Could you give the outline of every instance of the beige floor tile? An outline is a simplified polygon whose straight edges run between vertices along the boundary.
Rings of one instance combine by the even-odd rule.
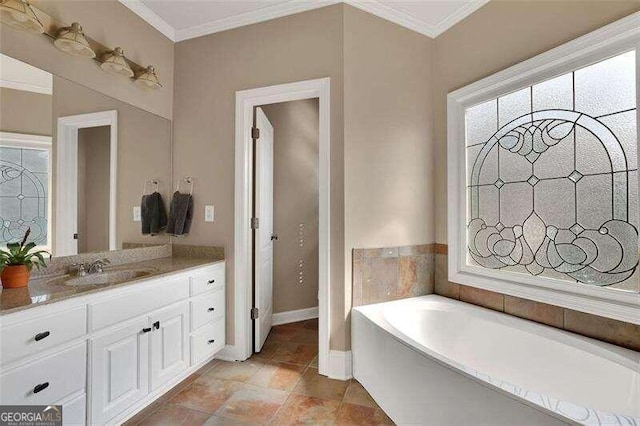
[[[349,384],[343,401],[346,403],[365,406],[372,407],[377,407],[377,405],[373,399],[362,385],[353,379]]]
[[[244,384],[241,389],[235,392],[215,414],[219,416],[255,424],[265,424],[272,418],[288,396],[287,392],[274,389],[268,389],[248,384]]]
[[[272,361],[308,365],[311,363],[318,353],[318,346],[313,344],[283,343],[271,359]]]
[[[257,360],[249,360],[241,362],[230,362],[222,361],[217,365],[201,377],[209,376],[225,380],[232,380],[241,382],[245,382],[251,378],[260,368],[263,365]]]
[[[359,405],[348,404],[344,403],[338,411],[336,424],[342,426],[360,426],[365,425],[369,426],[386,425],[392,425],[394,424],[388,416],[379,408],[367,407]]]
[[[241,383],[234,381],[216,379],[210,376],[201,377],[201,378],[177,395],[170,402],[174,404],[212,414],[222,406],[234,393],[242,387]]]
[[[288,391],[292,390],[301,378],[306,367],[302,365],[272,362],[270,363],[265,363],[261,368],[248,382],[249,383],[263,387],[283,390]]]
[[[305,373],[302,378],[294,389],[292,393],[327,399],[341,401],[345,394],[349,382],[345,381],[330,379],[324,376],[318,374],[318,370],[314,368],[309,368]]]
[[[161,425],[174,426],[186,425],[191,426],[201,425],[205,423],[210,416],[209,414],[179,406],[180,405],[167,404],[142,421],[139,425],[144,426],[157,426]]]
[[[270,424],[281,426],[298,425],[330,425],[334,424],[340,403],[339,401],[335,401],[301,395],[292,394],[287,400]]]

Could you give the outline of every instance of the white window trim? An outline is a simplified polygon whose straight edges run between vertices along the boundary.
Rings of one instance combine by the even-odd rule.
[[[52,246],[52,183],[53,179],[52,174],[52,160],[53,156],[52,149],[52,136],[46,136],[6,132],[0,132],[0,146],[28,149],[48,150],[48,160],[47,205],[47,245],[40,245],[36,247],[37,249],[50,251]]]
[[[548,278],[530,276],[513,272],[494,270],[466,264],[467,238],[465,140],[465,109],[549,79],[636,48],[636,78],[637,100],[640,101],[640,13],[636,13],[544,53],[448,94],[447,104],[448,128],[448,241],[449,247],[448,266],[449,280],[453,282],[524,298],[632,323],[640,325],[640,294],[612,289],[560,281]],[[640,112],[637,119],[640,125]]]

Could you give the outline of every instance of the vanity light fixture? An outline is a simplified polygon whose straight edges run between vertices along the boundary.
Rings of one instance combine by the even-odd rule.
[[[24,30],[33,33],[44,33],[44,27],[36,15],[30,4],[25,0],[0,0],[0,21],[3,23],[18,29]]]
[[[158,89],[163,88],[156,73],[155,67],[151,65],[137,75],[135,82],[138,86],[145,88]]]
[[[90,58],[95,58],[96,54],[91,47],[85,37],[80,24],[75,22],[69,27],[62,28],[58,33],[54,42],[54,45],[60,50],[74,56],[80,56]]]
[[[103,56],[102,63],[100,66],[104,71],[114,74],[119,75],[126,77],[133,77],[134,73],[131,69],[126,60],[123,49],[117,46],[113,51],[107,53]]]

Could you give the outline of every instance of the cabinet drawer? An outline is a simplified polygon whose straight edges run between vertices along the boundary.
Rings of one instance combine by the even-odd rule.
[[[222,319],[212,324],[203,327],[191,335],[191,362],[193,366],[207,357],[223,349],[225,345],[225,323]]]
[[[194,298],[191,302],[191,330],[193,331],[208,323],[224,318],[225,310],[225,292],[223,287],[219,287],[213,291],[202,294]]]
[[[225,286],[225,263],[222,262],[206,268],[206,269],[191,276],[191,282],[190,286],[191,296],[197,295],[216,288]]]
[[[89,305],[89,312],[92,326],[92,330],[98,330],[111,325],[115,324],[151,311],[171,304],[188,297],[189,291],[187,276],[178,278],[166,279],[157,282],[155,285],[123,294],[98,302]]]
[[[7,405],[50,405],[73,393],[85,389],[86,377],[86,344],[82,343],[59,353],[5,373],[0,376],[0,404]]]
[[[0,364],[5,364],[37,353],[86,334],[86,309],[84,305],[69,310],[4,327],[0,331],[0,339],[2,343],[0,347]]]

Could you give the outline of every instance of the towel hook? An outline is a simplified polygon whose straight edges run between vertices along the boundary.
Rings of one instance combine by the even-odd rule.
[[[176,187],[176,191],[180,192],[180,185],[183,181],[184,182],[189,185],[189,195],[193,194],[194,183],[194,179],[191,177],[186,177],[183,179],[179,179],[177,182]]]
[[[157,180],[149,180],[145,182],[143,188],[143,193],[144,195],[149,194],[154,192],[158,192],[159,188],[159,181]],[[147,187],[150,185],[152,185],[152,187],[153,191],[149,192],[147,192]],[[153,186],[154,184],[155,186],[154,188]]]

